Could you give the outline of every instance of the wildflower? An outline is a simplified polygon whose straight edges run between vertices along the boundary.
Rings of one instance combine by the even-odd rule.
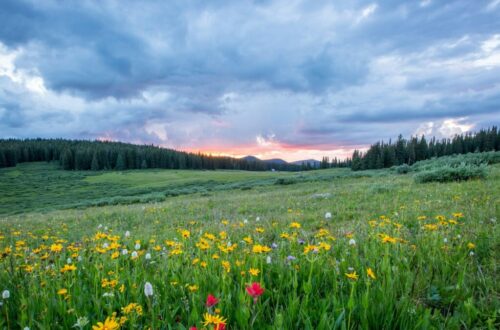
[[[467,247],[471,250],[475,248],[477,246],[473,243],[469,242],[467,245]]]
[[[150,260],[151,258],[151,254],[149,253],[148,252],[145,256],[146,261],[147,260]]]
[[[272,262],[271,256],[267,256],[266,261],[267,264],[271,264]]]
[[[151,283],[150,282],[146,282],[144,286],[144,292],[146,296],[146,297],[153,296],[153,288]]]
[[[10,291],[8,290],[4,290],[2,293],[2,297],[3,299],[7,299],[10,298]]]
[[[123,249],[121,253],[123,254],[121,255],[127,255],[128,254],[128,250],[127,249]]]
[[[204,320],[203,325],[206,326],[211,325],[211,324],[215,326],[215,329],[221,329],[217,327],[223,324],[225,327],[227,320],[222,317],[223,316],[218,315],[214,315],[207,313],[205,313],[204,316]]]
[[[50,251],[53,252],[61,252],[63,248],[64,247],[60,244],[52,244],[50,248]]]
[[[256,303],[259,297],[263,294],[265,290],[260,284],[260,283],[255,282],[250,285],[246,287],[246,290],[249,295],[253,298],[254,302],[255,303]]]
[[[352,246],[356,245],[356,241],[355,240],[351,238],[348,243],[351,247]]]
[[[140,243],[136,243],[134,247],[135,250],[140,250],[141,246]]]
[[[350,279],[356,281],[358,279],[359,275],[358,276],[354,270],[353,272],[349,273],[345,273],[345,276]]]
[[[69,271],[74,271],[78,268],[77,267],[73,265],[69,265],[67,264],[62,268],[61,268],[60,272],[62,273],[71,272]]]
[[[194,292],[196,292],[198,290],[198,286],[196,285],[189,285],[188,287],[189,291]]]
[[[190,237],[190,231],[186,230],[182,230],[181,232],[181,236],[185,239],[186,239]]]
[[[68,290],[64,288],[60,289],[57,291],[58,296],[59,295],[66,295],[68,292]]]
[[[120,324],[116,318],[116,314],[114,312],[111,317],[107,317],[104,322],[98,322],[97,325],[92,326],[92,330],[116,330],[120,328]]]
[[[298,229],[301,228],[301,224],[297,222],[293,222],[290,224],[290,228]]]
[[[254,245],[252,249],[252,252],[257,254],[269,252],[271,251],[271,247],[270,249],[269,247],[257,244],[258,245]]]
[[[112,253],[111,258],[113,259],[117,259],[119,257],[119,253],[120,252],[116,251]]]
[[[125,233],[125,237],[127,238],[130,237],[130,231],[126,231]]]
[[[296,257],[295,257],[291,255],[287,256],[287,261],[292,261],[296,260]]]
[[[89,321],[87,317],[79,317],[78,316],[77,321],[73,326],[73,328],[77,328],[82,329],[89,323]]]
[[[210,293],[207,297],[206,303],[206,307],[210,308],[211,307],[215,306],[219,301],[216,297],[211,294]]]
[[[131,255],[131,258],[134,259],[138,258],[138,254],[137,251],[133,251]]]
[[[260,271],[259,269],[251,268],[250,267],[249,272],[252,276],[259,276],[257,275],[261,272]]]
[[[273,242],[271,245],[271,248],[275,249],[278,248],[278,244],[277,244]]]
[[[373,279],[376,279],[376,276],[374,272],[371,268],[367,268],[366,273],[367,271],[367,276]]]

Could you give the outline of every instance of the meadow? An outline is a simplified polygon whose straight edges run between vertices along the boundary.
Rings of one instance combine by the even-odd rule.
[[[0,170],[0,292],[0,329],[63,329],[246,329],[449,329],[498,328],[500,308],[498,284],[500,165],[489,165],[486,178],[454,182],[416,183],[412,173],[400,174],[390,170],[351,172],[347,169],[332,169],[302,173],[146,170],[95,173],[57,170],[54,164],[34,163]]]

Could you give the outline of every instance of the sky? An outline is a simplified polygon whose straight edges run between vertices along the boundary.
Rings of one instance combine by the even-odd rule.
[[[233,1],[229,0],[197,1],[51,1],[0,0],[0,138],[44,138],[99,139],[151,144],[182,150],[234,156],[255,155],[264,159],[281,158],[288,160],[349,156],[354,148],[363,149],[377,141],[424,134],[441,138],[500,124],[500,0],[474,0],[294,1]]]

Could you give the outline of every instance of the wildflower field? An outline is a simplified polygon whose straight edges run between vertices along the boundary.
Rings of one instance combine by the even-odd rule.
[[[497,222],[499,217],[500,165],[489,167],[486,179],[446,183],[415,183],[411,176],[382,171],[377,175],[340,176],[328,181],[300,182],[288,185],[257,185],[250,188],[204,192],[166,198],[163,202],[36,212],[0,216],[0,329],[227,329],[447,329],[498,328],[500,311],[498,271],[500,240]],[[345,170],[330,169],[323,172],[334,174]],[[214,172],[204,172],[208,181]]]

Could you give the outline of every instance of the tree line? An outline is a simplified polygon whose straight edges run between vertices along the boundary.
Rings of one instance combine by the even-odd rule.
[[[0,139],[0,167],[12,167],[19,163],[44,161],[51,162],[58,162],[64,170],[120,170],[158,168],[169,169],[204,169],[208,170],[223,169],[262,171],[273,169],[283,171],[296,171],[303,170],[300,165],[288,164],[269,164],[262,161],[250,161],[228,157],[222,157],[207,155],[199,153],[191,153],[174,150],[151,145],[139,145],[117,142],[56,139]]]
[[[473,152],[500,151],[500,136],[497,126],[492,127],[473,133],[472,132],[456,135],[452,138],[438,140],[434,137],[428,141],[423,134],[420,138],[415,136],[408,140],[399,135],[398,139],[394,142],[390,141],[386,143],[382,141],[374,144],[364,153],[358,150],[354,150],[351,161],[351,170],[380,169],[405,164],[411,165],[416,162],[421,160],[455,154],[464,154]]]

